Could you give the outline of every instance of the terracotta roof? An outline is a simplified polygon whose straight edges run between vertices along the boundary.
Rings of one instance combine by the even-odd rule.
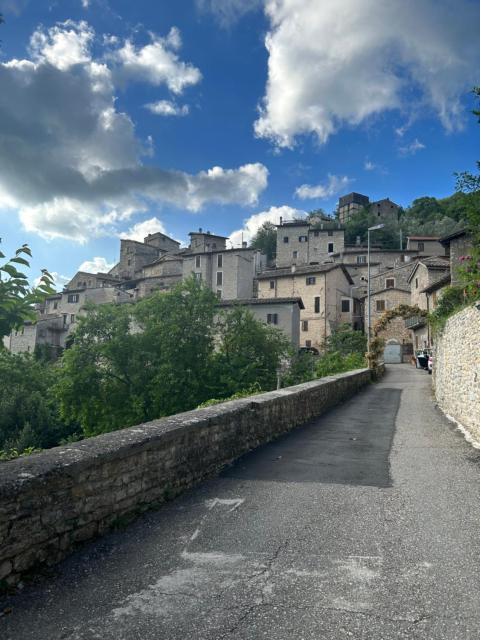
[[[449,259],[445,257],[435,256],[431,256],[433,257],[422,258],[417,261],[414,268],[411,273],[407,281],[410,282],[419,265],[421,264],[425,266],[429,271],[440,270],[444,271],[450,269]]]

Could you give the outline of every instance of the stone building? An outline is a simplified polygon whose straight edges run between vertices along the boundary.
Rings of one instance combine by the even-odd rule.
[[[337,208],[339,222],[343,224],[352,218],[358,212],[368,206],[370,202],[369,197],[358,193],[353,192],[351,193],[340,197]]]
[[[276,267],[280,268],[287,267],[293,264],[300,266],[315,263],[321,263],[329,259],[331,255],[344,250],[344,228],[337,222],[332,220],[328,221],[319,219],[312,224],[305,220],[300,220],[284,222],[277,226]]]
[[[388,197],[371,203],[369,209],[371,214],[380,221],[380,220],[387,221],[397,221],[399,216],[400,206],[391,201]]]
[[[325,339],[341,324],[347,323],[353,326],[356,312],[360,316],[359,307],[354,308],[353,282],[343,264],[324,264],[321,265],[295,266],[265,271],[257,276],[258,286],[258,298],[302,298],[304,308],[300,312],[300,347],[312,347],[320,351],[324,348]]]
[[[445,248],[446,254],[449,259],[451,275],[451,285],[457,285],[461,283],[460,273],[459,270],[464,264],[460,259],[461,257],[470,255],[473,245],[473,241],[471,235],[465,230],[461,230],[440,238],[440,242]]]
[[[129,239],[121,239],[120,256],[120,260],[108,274],[124,281],[132,280],[137,278],[144,266],[153,262],[163,255],[170,253],[177,253],[180,249],[180,243],[161,233],[149,234],[145,239],[143,243]]]
[[[418,255],[423,257],[432,256],[445,256],[446,252],[445,248],[441,243],[439,237],[429,236],[407,236],[407,250],[414,250],[418,251]]]
[[[429,312],[433,310],[436,304],[440,289],[446,286],[450,281],[450,264],[448,258],[436,257],[422,258],[418,260],[411,273],[408,280],[411,288],[411,306],[417,306],[421,309]],[[412,341],[415,349],[431,348],[433,343],[430,328],[425,318],[418,316],[413,316],[406,319],[405,324],[406,328],[412,332]]]
[[[258,320],[275,328],[282,330],[295,349],[298,349],[300,342],[300,313],[304,308],[301,298],[253,298],[245,300],[220,300],[217,306],[221,309],[229,310],[236,306],[240,306],[246,308],[251,311]]]
[[[266,265],[266,257],[257,250],[249,248],[242,248],[228,249],[224,248],[211,250],[204,252],[187,250],[182,256],[183,279],[185,279],[192,275],[203,282],[217,294],[220,299],[249,299],[254,297],[255,291],[255,278]]]

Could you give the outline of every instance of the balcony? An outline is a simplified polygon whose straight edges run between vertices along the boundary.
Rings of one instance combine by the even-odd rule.
[[[405,319],[405,328],[413,330],[419,328],[426,325],[427,321],[425,317],[421,316],[412,316]]]

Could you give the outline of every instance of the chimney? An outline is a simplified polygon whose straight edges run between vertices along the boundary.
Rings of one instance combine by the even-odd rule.
[[[242,244],[242,248],[247,248],[247,241],[243,241]]]

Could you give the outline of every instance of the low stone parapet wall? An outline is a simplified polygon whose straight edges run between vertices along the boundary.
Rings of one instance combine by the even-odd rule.
[[[435,395],[439,406],[444,413],[465,428],[476,441],[480,442],[480,310],[475,304],[457,313],[448,319],[444,328],[440,335],[435,337],[433,373],[433,383]]]
[[[356,392],[371,380],[369,369],[362,369],[271,392],[188,412],[48,450],[25,458],[0,463],[0,580],[7,584],[16,584],[23,574],[42,564],[52,565],[70,553],[77,544],[100,535],[121,519],[156,505],[218,471],[221,467],[261,444],[265,443],[321,414]]]

